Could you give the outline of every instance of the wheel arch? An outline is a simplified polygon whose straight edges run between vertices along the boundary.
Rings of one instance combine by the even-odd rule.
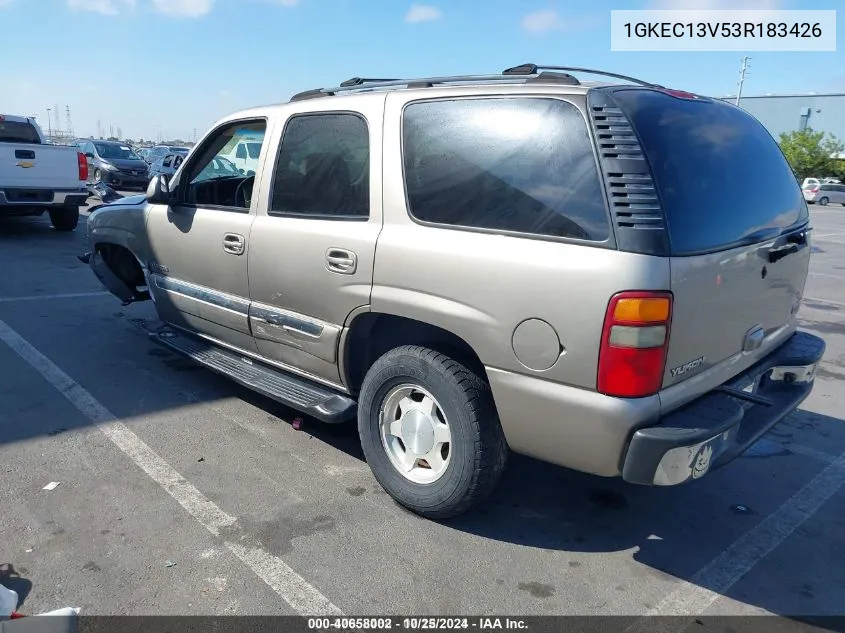
[[[405,345],[415,345],[424,346],[447,355],[464,365],[483,379],[487,380],[486,370],[477,352],[464,338],[449,330],[402,315],[362,310],[352,314],[341,336],[338,356],[342,381],[352,394],[357,394],[367,372],[376,360],[389,350]]]

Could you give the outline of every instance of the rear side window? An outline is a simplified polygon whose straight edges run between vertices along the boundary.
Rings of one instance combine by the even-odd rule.
[[[41,140],[35,127],[31,123],[14,121],[2,120],[0,123],[0,142],[27,144],[41,144]]]
[[[561,100],[537,98],[488,98],[412,103],[405,108],[403,120],[403,146],[406,189],[411,216],[421,221],[447,225],[596,241],[608,240],[610,232],[604,196],[586,123],[576,107]]]
[[[739,244],[764,240],[783,230],[802,224],[808,219],[807,207],[796,179],[778,145],[762,125],[745,111],[717,100],[697,100],[681,99],[653,90],[627,89],[614,92],[614,97],[633,124],[650,164],[665,213],[673,255],[687,255],[726,249]]]

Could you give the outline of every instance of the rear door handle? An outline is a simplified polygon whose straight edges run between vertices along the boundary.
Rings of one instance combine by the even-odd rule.
[[[357,269],[357,255],[353,252],[349,250],[340,248],[329,248],[326,253],[326,266],[329,271],[341,274],[354,274]]]
[[[228,253],[236,255],[240,255],[244,253],[245,249],[245,239],[242,235],[231,233],[226,233],[223,237],[223,250]]]

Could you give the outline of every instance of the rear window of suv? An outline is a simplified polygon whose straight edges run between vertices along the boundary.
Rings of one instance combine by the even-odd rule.
[[[626,89],[614,92],[614,98],[633,124],[651,167],[667,220],[672,254],[685,255],[722,250],[750,241],[757,235],[763,240],[779,232],[804,223],[808,218],[807,206],[795,177],[780,148],[762,124],[743,110],[717,100],[704,99],[700,100],[681,99],[654,90]]]
[[[42,144],[37,129],[31,123],[16,121],[0,120],[0,142],[28,144]]]
[[[593,149],[584,117],[573,104],[560,100],[545,98],[482,98],[418,102],[406,106],[403,119],[403,147],[406,188],[410,214],[417,220],[456,227],[521,233],[601,242],[608,239],[610,232],[606,206]]]

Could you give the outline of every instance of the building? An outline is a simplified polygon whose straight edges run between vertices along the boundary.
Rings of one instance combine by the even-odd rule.
[[[841,141],[845,142],[845,93],[810,94],[790,94],[786,95],[770,94],[759,96],[745,96],[741,98],[740,106],[758,119],[777,140],[781,134],[809,128],[835,135]],[[722,97],[723,100],[735,103],[735,97]]]

